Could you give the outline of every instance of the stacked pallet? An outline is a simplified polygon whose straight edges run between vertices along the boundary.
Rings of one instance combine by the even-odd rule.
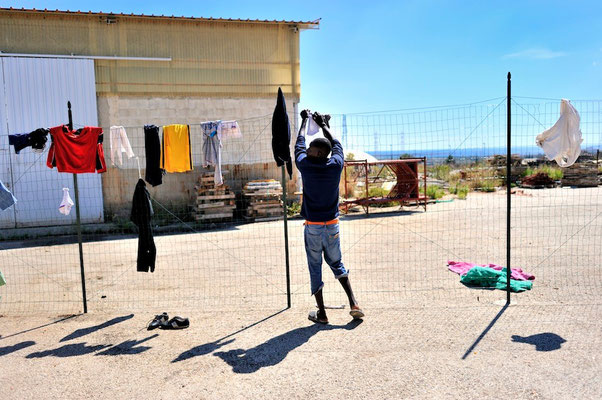
[[[232,220],[235,207],[235,194],[231,192],[227,185],[223,185],[216,187],[214,185],[214,173],[205,173],[200,176],[196,185],[194,186],[197,197],[194,209],[194,216],[197,221],[205,221]]]
[[[596,163],[590,162],[583,162],[574,164],[571,166],[563,169],[563,177],[561,182],[563,186],[588,187],[595,187],[599,185],[598,171]]]
[[[261,180],[249,181],[244,187],[243,193],[247,200],[248,204],[246,218],[256,221],[264,221],[277,219],[283,215],[283,211],[281,203],[282,189],[280,182],[272,179],[268,180]]]

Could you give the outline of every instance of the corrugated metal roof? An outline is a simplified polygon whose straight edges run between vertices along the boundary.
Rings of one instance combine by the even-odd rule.
[[[201,17],[188,17],[184,16],[144,14],[132,14],[104,12],[60,10],[36,9],[16,8],[11,7],[7,8],[0,8],[0,11],[7,11],[29,13],[42,13],[55,14],[78,15],[96,16],[105,17],[120,17],[166,19],[196,21],[226,22],[247,23],[295,25],[302,29],[319,29],[320,18],[313,21],[298,21],[276,20],[244,19]]]

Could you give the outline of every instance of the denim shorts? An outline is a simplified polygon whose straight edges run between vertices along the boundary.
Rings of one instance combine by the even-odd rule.
[[[342,257],[340,245],[339,228],[339,223],[328,225],[321,225],[305,224],[304,238],[310,276],[312,296],[323,287],[322,274],[322,254],[324,254],[324,259],[333,272],[336,279],[348,276],[348,272],[341,261]]]

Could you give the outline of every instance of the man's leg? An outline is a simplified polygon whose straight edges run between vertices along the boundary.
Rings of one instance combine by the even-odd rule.
[[[360,315],[356,313],[354,314],[354,310],[360,310],[357,300],[356,300],[348,278],[348,272],[345,268],[342,262],[342,255],[340,247],[339,226],[338,224],[335,224],[327,226],[327,234],[324,240],[324,258],[327,263],[341,284],[348,298],[353,315]]]
[[[306,225],[304,231],[304,239],[310,277],[311,287],[311,293],[315,296],[318,309],[318,318],[322,320],[327,320],[323,299],[322,290],[323,286],[322,277],[322,232],[323,228],[322,226]]]
[[[349,279],[348,277],[343,277],[339,279],[339,281],[343,288],[349,300],[350,306],[353,309],[359,309],[358,303],[357,302],[354,296]]]

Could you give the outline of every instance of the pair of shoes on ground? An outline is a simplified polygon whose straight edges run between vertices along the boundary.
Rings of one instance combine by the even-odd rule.
[[[168,314],[164,312],[164,313],[155,316],[153,320],[147,325],[147,330],[152,330],[157,328],[164,329],[183,329],[189,327],[190,323],[188,318],[184,318],[177,316],[169,319]]]
[[[328,324],[328,318],[324,315],[320,315],[319,310],[315,310],[309,312],[308,319],[313,322],[324,324]],[[363,311],[357,306],[353,306],[350,313],[354,320],[362,319],[365,315]]]

